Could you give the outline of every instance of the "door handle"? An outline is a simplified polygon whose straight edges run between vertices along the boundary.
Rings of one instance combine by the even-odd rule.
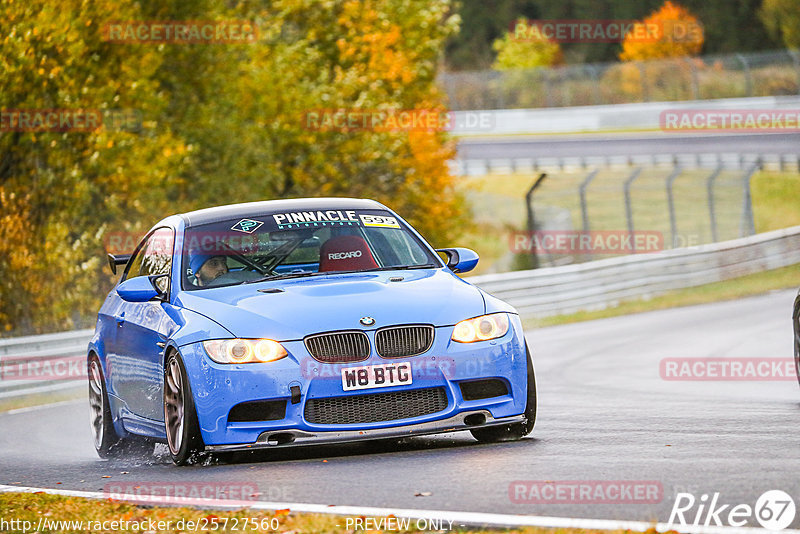
[[[114,316],[118,327],[122,327],[124,320],[125,312],[123,311],[118,315]]]

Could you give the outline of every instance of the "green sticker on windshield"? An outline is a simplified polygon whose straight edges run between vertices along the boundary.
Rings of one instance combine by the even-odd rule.
[[[258,229],[259,227],[263,225],[264,222],[247,219],[242,219],[230,228],[233,230],[238,231],[246,233],[251,233]]]

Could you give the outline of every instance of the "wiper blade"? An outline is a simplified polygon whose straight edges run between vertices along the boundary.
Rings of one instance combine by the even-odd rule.
[[[396,266],[380,267],[357,270],[335,271],[327,271],[318,274],[357,274],[379,272],[385,271],[418,269],[429,268],[437,268],[438,266],[431,264],[424,264],[422,265],[406,265]]]
[[[333,271],[315,272],[311,271],[287,273],[272,275],[257,279],[243,282],[245,284],[257,283],[267,281],[286,279],[304,277],[316,275],[354,274],[396,270],[405,270],[431,268],[437,268],[436,264],[423,264],[421,265],[410,265],[383,267],[359,270]]]
[[[420,265],[407,265],[393,266],[381,267],[359,271],[357,272],[373,272],[380,271],[403,270],[421,269],[430,268],[437,268],[438,266],[431,264],[424,264]]]
[[[414,265],[410,265],[391,267],[387,267],[382,270],[405,270],[416,269],[433,268],[437,268],[438,266],[434,264],[428,263],[430,264]]]
[[[320,274],[316,272],[305,271],[303,272],[283,273],[281,274],[272,275],[257,279],[244,282],[244,284],[249,284],[262,282],[267,281],[287,279],[305,277]]]

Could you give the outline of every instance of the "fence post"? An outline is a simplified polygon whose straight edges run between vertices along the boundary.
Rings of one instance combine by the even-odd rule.
[[[642,98],[643,102],[649,102],[650,100],[649,90],[646,79],[646,73],[645,68],[643,63],[637,60],[635,63],[640,73],[642,90]]]
[[[753,93],[753,85],[750,67],[748,62],[745,56],[740,53],[734,54],[743,66],[744,71],[745,75],[746,87],[746,97],[752,97]]]
[[[500,109],[505,109],[507,108],[506,97],[506,91],[504,90],[500,91],[499,108]],[[501,79],[500,83],[502,88],[507,86],[502,82],[505,81]],[[508,73],[504,73],[504,77],[502,78],[506,78],[508,77]]]
[[[533,195],[535,191],[541,184],[548,174],[545,173],[541,173],[534,182],[525,195],[527,218],[527,224],[531,239],[531,250],[532,268],[535,269],[539,267],[535,244],[534,240],[536,227],[535,222],[535,218],[533,204]]]
[[[599,169],[595,169],[588,173],[585,179],[581,183],[579,187],[579,192],[582,222],[582,231],[588,235],[590,229],[590,224],[588,214],[588,208],[586,195],[588,187],[592,180],[595,178],[599,171]],[[586,259],[591,259],[591,247],[585,252]]]
[[[634,253],[635,251],[634,226],[630,193],[630,189],[633,182],[639,175],[642,171],[642,167],[637,167],[624,182],[624,192],[626,216],[628,230],[631,240]]]
[[[751,190],[751,181],[752,177],[756,171],[761,168],[762,163],[759,157],[745,172],[742,177],[743,193],[743,202],[742,217],[740,225],[740,237],[744,237],[747,235],[751,235],[755,234],[754,218],[753,216]]]
[[[580,204],[581,208],[583,231],[588,232],[590,227],[589,223],[587,202],[586,197],[586,191],[590,183],[598,173],[600,169],[593,169],[581,183],[579,187]]]
[[[797,92],[800,96],[800,52],[796,49],[788,49],[788,52],[791,57],[796,69],[797,73],[798,90]]]
[[[718,241],[714,203],[713,186],[716,179],[721,172],[722,168],[718,163],[717,167],[709,176],[706,181],[709,212],[710,218],[712,243]]]
[[[596,88],[599,88],[600,86],[599,68],[593,64],[589,64],[585,66],[587,70],[588,70]],[[596,90],[592,92],[594,105],[601,105],[601,90]]]
[[[666,188],[671,232],[672,242],[670,248],[675,248],[677,241],[677,224],[675,212],[673,190],[673,183],[682,172],[682,171],[676,160],[674,169],[667,179],[666,184]]]
[[[688,58],[684,58],[685,63],[689,66],[690,72],[690,87],[692,98],[692,100],[699,100],[699,82],[696,67],[693,62],[692,58],[686,57]]]
[[[542,68],[543,69],[539,69],[541,73],[545,92],[545,103],[546,107],[554,107],[552,93],[550,70]]]

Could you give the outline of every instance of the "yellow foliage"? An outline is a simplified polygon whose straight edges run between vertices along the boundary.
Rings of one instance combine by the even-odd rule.
[[[553,66],[563,63],[563,55],[559,44],[551,41],[537,32],[527,32],[527,22],[523,19],[519,19],[516,23],[514,32],[506,32],[503,38],[495,40],[492,47],[498,54],[492,67],[496,70],[506,70]],[[522,28],[521,32],[516,30]]]
[[[141,233],[163,216],[206,206],[272,198],[329,195],[376,198],[397,210],[434,242],[443,244],[462,231],[464,208],[446,164],[454,152],[445,132],[413,133],[406,131],[329,132],[306,129],[298,118],[310,109],[442,109],[442,96],[434,84],[442,46],[457,24],[449,2],[374,0],[282,0],[260,3],[166,0],[155,4],[126,0],[59,0],[30,0],[17,4],[0,1],[0,31],[4,54],[0,55],[0,101],[3,108],[135,109],[142,121],[139,130],[119,131],[104,127],[90,132],[15,132],[0,136],[0,319],[0,329],[21,333],[67,329],[90,322],[114,280],[104,265],[103,237],[109,232]],[[196,18],[258,20],[264,42],[258,46],[161,46],[105,43],[101,38],[104,23],[115,20],[155,20],[166,15]]]

